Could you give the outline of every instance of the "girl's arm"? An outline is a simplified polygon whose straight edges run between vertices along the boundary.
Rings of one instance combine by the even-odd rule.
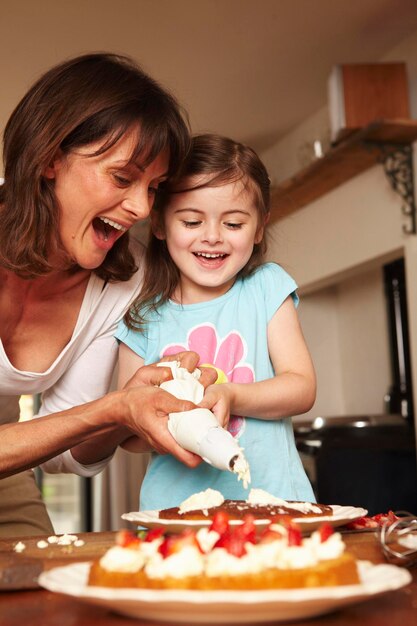
[[[303,336],[297,313],[292,298],[288,297],[275,313],[268,325],[268,345],[270,358],[276,374],[273,378],[259,382],[242,384],[234,383],[227,383],[211,386],[207,389],[201,406],[214,405],[213,411],[223,425],[228,422],[227,406],[229,402],[231,414],[255,417],[262,419],[274,419],[303,413],[309,410],[314,404],[316,392],[316,378],[311,358]]]

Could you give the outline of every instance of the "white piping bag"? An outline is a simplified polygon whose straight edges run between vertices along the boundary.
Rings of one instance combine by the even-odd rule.
[[[182,447],[202,457],[204,461],[219,469],[231,471],[237,474],[238,478],[242,479],[245,489],[250,481],[249,466],[244,456],[243,451],[229,431],[221,427],[215,416],[209,409],[197,408],[189,411],[169,414],[168,427],[171,434]],[[197,368],[193,373],[188,372],[185,368],[181,368],[178,362],[160,362],[158,366],[169,366],[172,371],[173,379],[159,385],[164,389],[178,398],[193,401],[196,405],[200,402],[204,394],[204,389],[199,380],[201,373]]]

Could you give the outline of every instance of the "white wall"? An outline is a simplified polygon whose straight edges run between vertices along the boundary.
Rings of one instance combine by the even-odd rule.
[[[299,309],[299,314],[306,340],[313,355],[318,381],[318,390],[316,403],[311,411],[297,420],[325,416],[379,414],[384,411],[384,397],[391,383],[389,359],[389,349],[385,299],[380,268],[363,272],[360,276],[341,281],[337,285],[316,291],[302,297]]]
[[[403,225],[407,223],[401,211],[402,199],[393,191],[381,165],[376,165],[308,205],[269,227],[269,258],[281,263],[294,276],[300,287],[301,302],[299,312],[305,335],[314,360],[318,376],[317,402],[307,417],[341,415],[380,414],[384,410],[383,399],[390,383],[389,346],[381,268],[383,264],[400,256],[405,256],[414,390],[417,396],[417,238],[403,233]],[[273,182],[278,182],[292,175],[301,167],[300,150],[304,143],[318,139],[326,141],[328,134],[327,108],[324,107],[261,156],[269,169]],[[407,63],[409,79],[411,113],[417,119],[417,32],[380,60],[401,60]]]

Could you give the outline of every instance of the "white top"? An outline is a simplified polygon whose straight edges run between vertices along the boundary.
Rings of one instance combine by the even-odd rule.
[[[132,242],[132,248],[139,270],[129,281],[105,284],[103,280],[92,274],[90,278],[71,340],[48,369],[41,373],[17,370],[10,362],[0,341],[0,424],[17,421],[19,413],[19,395],[42,393],[42,404],[37,417],[61,411],[100,398],[108,391],[117,357],[118,345],[114,335],[118,323],[139,290],[142,280],[141,261],[144,249],[138,242]],[[63,472],[71,472],[84,476],[93,476],[107,464],[108,458],[91,466],[84,466],[76,462],[69,450],[41,465],[44,470],[52,473]]]

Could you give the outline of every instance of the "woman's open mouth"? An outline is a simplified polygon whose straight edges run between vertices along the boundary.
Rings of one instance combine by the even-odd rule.
[[[107,247],[111,247],[116,240],[120,237],[120,235],[127,231],[127,228],[120,224],[106,217],[99,217],[94,219],[92,223],[95,234],[99,241],[103,243]]]

